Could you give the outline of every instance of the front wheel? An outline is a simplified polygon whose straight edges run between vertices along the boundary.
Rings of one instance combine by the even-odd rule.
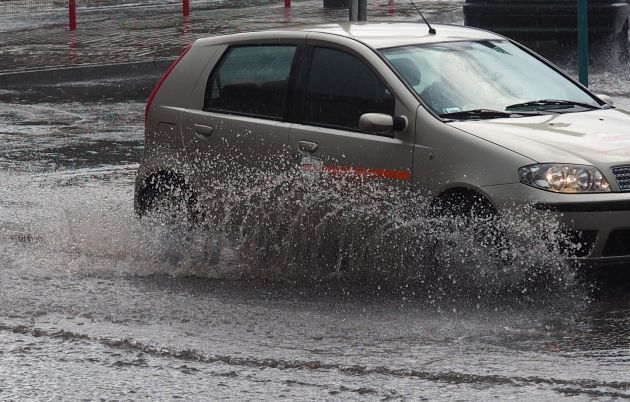
[[[446,220],[451,227],[455,227],[463,231],[470,236],[474,236],[474,240],[484,245],[498,237],[495,221],[498,215],[497,211],[491,203],[481,195],[470,193],[455,193],[443,197],[434,202],[434,210],[439,217]]]
[[[437,199],[433,204],[434,217],[437,229],[436,234],[435,255],[437,267],[455,261],[466,264],[468,259],[487,259],[505,263],[511,259],[509,245],[498,220],[499,216],[497,211],[491,203],[481,195],[473,193],[452,193]]]

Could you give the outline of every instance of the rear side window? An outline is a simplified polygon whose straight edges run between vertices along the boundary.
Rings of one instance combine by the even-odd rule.
[[[360,116],[365,113],[381,113],[393,115],[395,106],[394,97],[381,80],[367,65],[355,56],[335,49],[319,47],[314,49],[311,65],[307,82],[304,117],[306,123],[323,126],[357,130]]]
[[[232,113],[274,118],[283,118],[288,90],[288,82],[296,46],[246,46],[231,48],[211,75],[207,85],[204,103],[204,110]]]

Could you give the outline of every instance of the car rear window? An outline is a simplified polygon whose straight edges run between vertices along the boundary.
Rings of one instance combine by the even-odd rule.
[[[318,47],[314,49],[307,82],[304,117],[304,123],[339,128],[359,130],[359,117],[365,113],[381,113],[393,115],[395,107],[394,97],[378,76],[364,63],[356,57],[345,52],[330,48]]]
[[[260,117],[283,118],[288,89],[288,82],[296,46],[243,46],[230,48],[211,75],[207,85],[204,103],[204,110],[250,115]]]

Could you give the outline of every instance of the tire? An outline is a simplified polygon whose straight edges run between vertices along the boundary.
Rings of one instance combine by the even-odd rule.
[[[480,195],[471,191],[472,192],[453,192],[441,196],[433,202],[433,210],[436,215],[447,217],[461,217],[470,222],[475,221],[482,221],[494,218],[497,214],[497,212],[490,202]]]
[[[185,181],[177,176],[159,175],[150,178],[147,182],[147,187],[142,191],[141,200],[140,216],[149,216],[161,223],[170,224],[179,224],[183,223],[189,225],[197,223],[199,219],[199,210],[196,196]]]
[[[441,197],[434,202],[433,209],[437,222],[446,240],[443,244],[435,244],[440,248],[442,253],[449,251],[447,250],[457,251],[463,247],[473,247],[487,250],[489,256],[495,259],[506,262],[509,260],[509,245],[497,222],[498,212],[490,202],[482,196],[473,192],[455,192]],[[466,240],[461,239],[462,234],[466,236]],[[465,244],[460,243],[462,240]]]

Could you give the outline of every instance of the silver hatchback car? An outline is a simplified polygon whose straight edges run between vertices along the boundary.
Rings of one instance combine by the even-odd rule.
[[[436,33],[431,35],[425,25],[414,23],[341,23],[302,28],[238,34],[198,40],[179,57],[155,88],[147,104],[144,157],[136,177],[135,208],[140,215],[149,210],[162,195],[184,187],[199,195],[218,177],[232,174],[235,169],[256,169],[267,156],[288,154],[306,169],[376,178],[421,191],[439,205],[455,205],[462,214],[479,208],[499,214],[521,204],[556,215],[566,230],[583,245],[575,255],[586,261],[628,264],[630,260],[630,114],[612,107],[544,59],[515,42],[489,32],[457,26],[435,25]],[[228,159],[232,161],[228,168],[217,162]]]

